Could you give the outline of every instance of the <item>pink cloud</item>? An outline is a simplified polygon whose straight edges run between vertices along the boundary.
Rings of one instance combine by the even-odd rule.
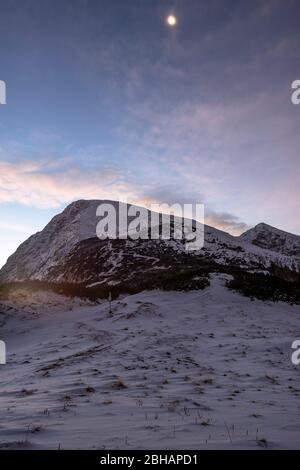
[[[26,162],[11,163],[6,161],[0,161],[0,202],[11,202],[45,208],[56,207],[75,199],[84,198],[105,198],[118,199],[124,197],[136,199],[137,194],[115,169],[105,168],[100,168],[96,171],[88,170],[83,171],[78,167],[58,168],[54,172],[51,163],[26,161]]]

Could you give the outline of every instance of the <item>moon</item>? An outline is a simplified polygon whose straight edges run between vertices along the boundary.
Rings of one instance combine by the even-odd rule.
[[[167,17],[167,21],[168,25],[173,27],[174,26],[177,24],[177,18],[173,15],[172,14]]]

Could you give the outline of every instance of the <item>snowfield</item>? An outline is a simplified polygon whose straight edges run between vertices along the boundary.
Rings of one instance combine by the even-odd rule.
[[[294,366],[291,361],[291,343],[300,336],[300,306],[251,300],[225,288],[226,275],[211,275],[211,286],[201,291],[181,292],[148,291],[113,301],[112,306],[113,314],[109,317],[107,301],[97,305],[65,299],[50,293],[47,299],[14,302],[14,309],[8,309],[9,303],[0,305],[1,337],[7,344],[7,364],[0,367],[1,379],[0,402],[1,411],[0,432],[0,448],[5,449],[213,449],[300,448],[300,366]]]

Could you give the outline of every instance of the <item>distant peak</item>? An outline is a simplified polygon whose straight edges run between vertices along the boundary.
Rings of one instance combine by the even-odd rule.
[[[267,224],[263,222],[261,222],[249,229],[239,236],[243,237],[247,235],[263,231],[279,231],[281,230],[273,226]]]
[[[257,224],[254,228],[249,230],[249,232],[254,231],[256,232],[261,231],[276,232],[274,233],[280,234],[284,236],[291,236],[298,237],[300,236],[284,230],[278,228],[262,222],[262,223]]]
[[[256,230],[266,230],[264,229],[271,230],[269,229],[274,230],[278,230],[278,229],[274,227],[263,222],[261,222],[257,224],[254,228]]]
[[[256,228],[276,228],[272,226],[263,222],[258,223],[255,227]]]

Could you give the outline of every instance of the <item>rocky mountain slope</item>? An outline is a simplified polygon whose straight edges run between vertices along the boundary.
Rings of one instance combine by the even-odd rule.
[[[272,250],[272,251],[286,255],[300,257],[300,236],[295,235],[278,229],[268,225],[264,223],[261,223],[253,228],[242,234],[239,238],[244,241],[265,249]]]
[[[96,235],[96,227],[99,219],[96,215],[96,208],[105,201],[89,200],[80,200],[69,205],[64,211],[53,218],[45,228],[25,241],[8,260],[0,272],[0,283],[31,280],[54,282],[83,283],[90,285],[101,284],[117,284],[125,281],[136,280],[140,274],[144,276],[189,267],[194,267],[208,261],[216,264],[236,267],[251,271],[256,270],[269,270],[275,265],[299,273],[300,259],[300,237],[287,233],[261,223],[237,238],[207,225],[204,229],[205,239],[204,247],[199,251],[186,251],[186,240],[169,239],[145,240],[118,239],[114,240],[100,240]],[[113,202],[118,212],[120,203]]]

